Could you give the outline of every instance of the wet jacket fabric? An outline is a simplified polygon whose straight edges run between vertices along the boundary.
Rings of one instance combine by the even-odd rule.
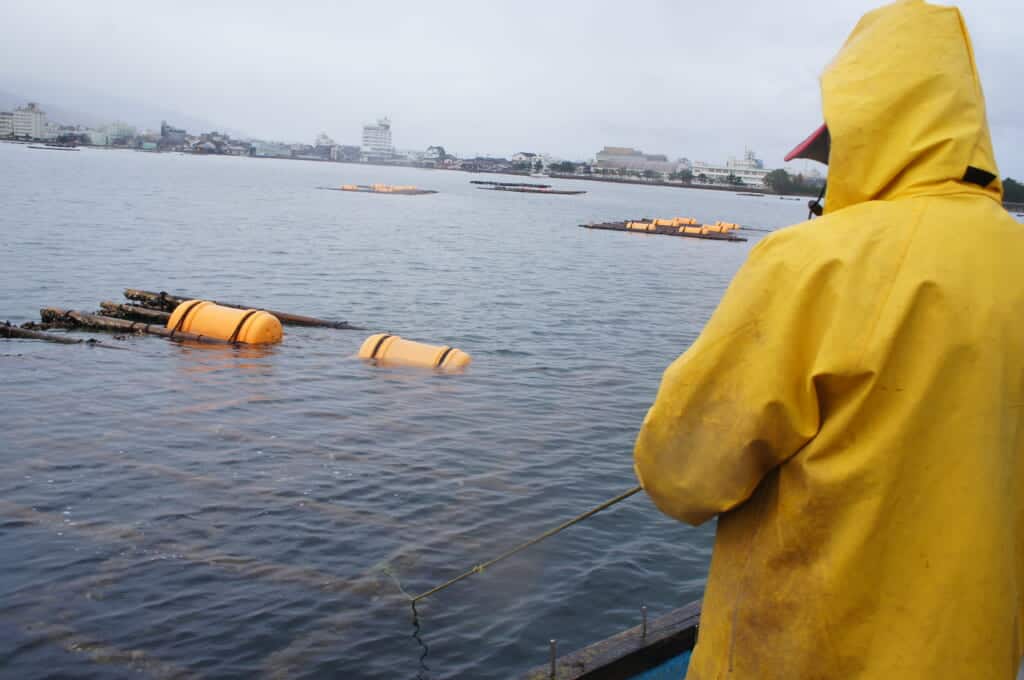
[[[823,107],[832,142],[825,216],[778,232],[757,243],[698,340],[668,368],[635,445],[635,469],[646,491],[661,511],[693,525],[719,517],[699,634],[688,679],[929,678],[1014,678],[1021,655],[1024,570],[1024,228],[1004,212],[979,81],[967,32],[957,9],[906,0],[865,15],[822,77]]]

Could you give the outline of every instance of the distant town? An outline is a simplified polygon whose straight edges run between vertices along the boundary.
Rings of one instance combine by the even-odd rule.
[[[523,151],[506,158],[481,156],[462,158],[449,153],[440,145],[429,146],[423,150],[397,150],[392,141],[392,125],[387,116],[362,127],[360,145],[339,144],[322,132],[311,144],[293,144],[255,139],[234,139],[229,134],[215,131],[194,134],[162,120],[159,130],[143,130],[119,121],[91,128],[51,121],[37,103],[29,102],[11,112],[0,111],[0,140],[24,141],[63,146],[88,146],[131,149],[153,152],[173,152],[405,166],[494,173],[533,174],[611,181],[774,191],[778,193],[816,193],[826,179],[817,169],[792,174],[783,169],[768,170],[752,150],[745,150],[742,156],[719,163],[690,160],[686,158],[671,160],[664,154],[651,154],[629,147],[605,146],[590,159],[582,161],[559,159],[544,153]]]

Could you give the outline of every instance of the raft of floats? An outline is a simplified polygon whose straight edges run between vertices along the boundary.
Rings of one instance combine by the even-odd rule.
[[[423,189],[415,186],[407,185],[393,185],[379,184],[365,185],[345,184],[338,187],[318,187],[318,189],[350,192],[384,194],[407,195],[417,195],[434,194],[439,193],[435,190]]]
[[[718,221],[713,224],[699,224],[695,218],[687,217],[662,218],[615,222],[583,224],[578,226],[589,229],[635,232],[714,240],[737,241],[746,241],[747,239],[736,234],[742,227],[738,224]]]
[[[155,335],[182,342],[229,345],[264,345],[280,343],[284,337],[282,325],[308,326],[358,330],[363,329],[343,321],[333,321],[273,310],[129,288],[124,291],[126,303],[103,301],[96,313],[53,307],[40,309],[41,322],[29,322],[18,326],[0,322],[0,337],[49,341],[62,344],[88,344],[117,349],[123,348],[51,332],[56,329],[82,331],[103,331],[115,333],[115,339],[123,339],[128,335]],[[461,371],[471,363],[470,355],[454,347],[433,345],[405,339],[397,335],[378,333],[370,336],[362,344],[356,356],[379,365],[412,366],[450,372]]]

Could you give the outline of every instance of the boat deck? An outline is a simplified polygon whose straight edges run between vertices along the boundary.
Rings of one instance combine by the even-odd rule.
[[[642,624],[567,655],[554,659],[554,669],[551,663],[538,666],[527,673],[524,680],[654,680],[684,677],[691,652],[696,643],[701,603],[697,601],[672,611],[648,623],[646,627]]]

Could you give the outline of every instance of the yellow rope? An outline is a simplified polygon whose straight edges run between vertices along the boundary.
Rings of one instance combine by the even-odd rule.
[[[574,518],[563,523],[524,543],[519,545],[492,559],[476,566],[444,583],[411,598],[413,604],[450,586],[474,574],[482,573],[484,569],[517,553],[581,521],[626,499],[642,490],[642,486],[638,485]]]

